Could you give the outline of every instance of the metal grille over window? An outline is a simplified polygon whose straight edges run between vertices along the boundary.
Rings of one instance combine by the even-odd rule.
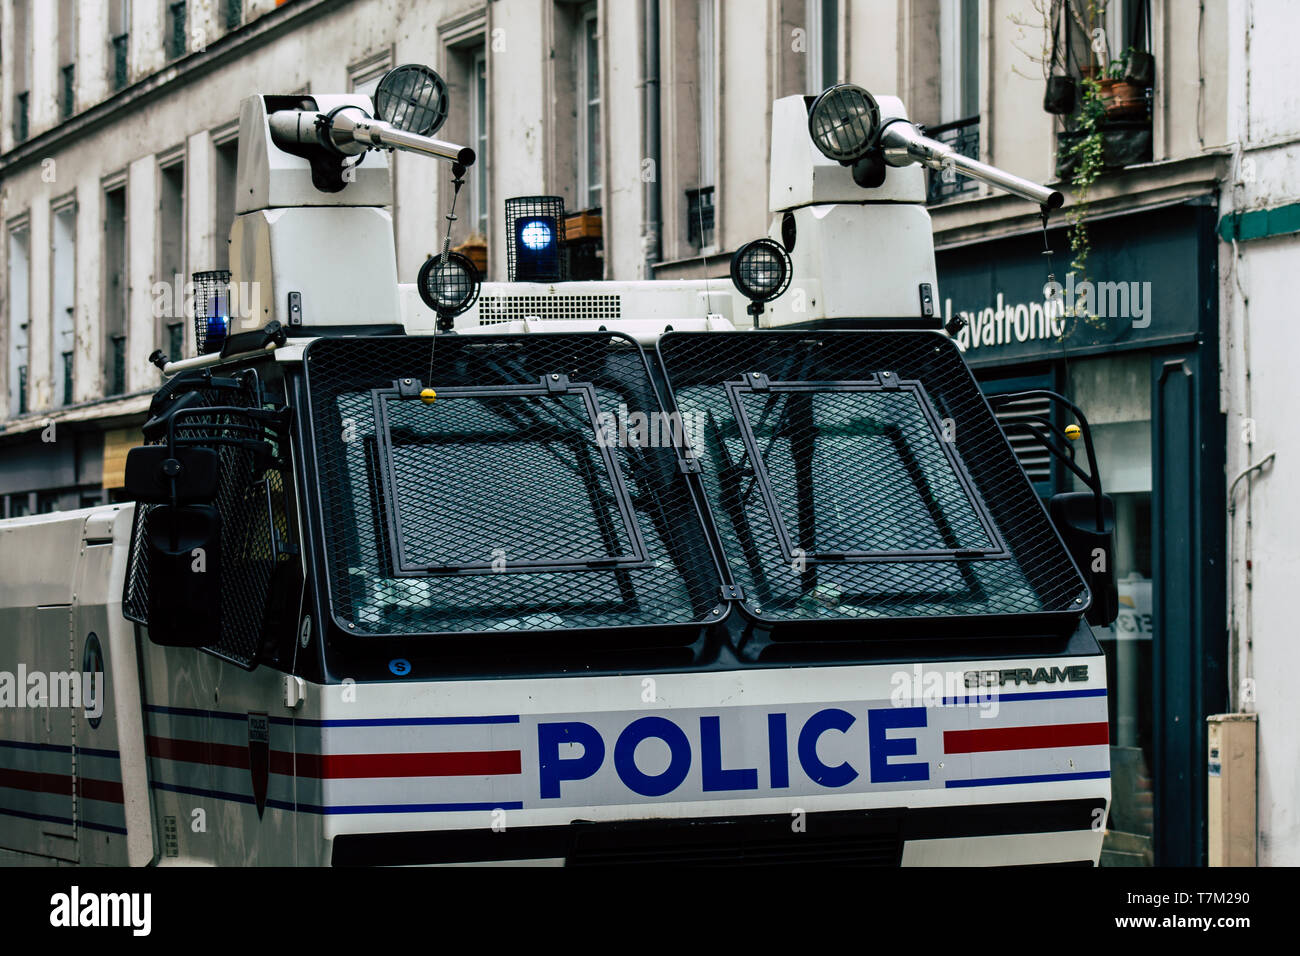
[[[1033,482],[1049,482],[1052,478],[1052,456],[1034,435],[1018,427],[1007,432],[1007,438],[1021,466]],[[1043,398],[1035,398],[1001,407],[995,413],[999,422],[1004,428],[1012,422],[1034,418],[1053,418],[1053,410],[1050,400]]]
[[[930,127],[924,131],[926,136],[945,144],[961,155],[978,160],[980,148],[980,123],[978,115],[969,118]],[[960,196],[978,191],[979,185],[977,181],[961,175],[951,168],[940,171],[930,171],[928,175],[928,191],[927,202],[931,204],[941,203]]]
[[[684,430],[659,407],[643,351],[630,339],[606,334],[541,335],[426,339],[320,339],[307,348],[305,359],[323,506],[321,513],[331,607],[339,625],[358,635],[579,631],[606,644],[609,629],[657,630],[644,642],[690,643],[700,624],[717,619],[720,580],[680,458],[687,442]]]
[[[215,448],[219,456],[217,493],[213,502],[221,522],[220,570],[223,598],[220,609],[194,608],[194,614],[220,614],[220,642],[205,649],[248,670],[264,658],[263,650],[280,637],[279,628],[295,626],[296,601],[301,585],[286,500],[284,448],[279,437],[264,422],[241,413],[241,409],[265,409],[269,403],[252,370],[246,370],[236,379],[220,379],[216,388],[192,379],[175,378],[155,397],[151,412],[155,417],[173,405],[186,409],[175,416],[176,445]],[[150,549],[146,540],[150,512],[165,505],[137,503],[123,598],[123,612],[128,619],[149,626]],[[273,591],[293,595],[288,616],[275,603]],[[295,581],[282,581],[279,588],[272,589],[273,574],[291,567]],[[150,444],[167,444],[167,435],[149,432],[152,422],[144,425]],[[264,449],[253,448],[252,435],[267,441]],[[174,386],[193,385],[189,391]]]
[[[927,333],[824,332],[755,334],[671,333],[658,346],[679,414],[704,421],[700,458],[704,486],[732,573],[754,613],[769,620],[895,619],[1043,614],[1072,629],[1087,592],[955,346],[945,337]]]

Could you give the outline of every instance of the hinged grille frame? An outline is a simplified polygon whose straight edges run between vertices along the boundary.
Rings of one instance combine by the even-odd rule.
[[[593,516],[607,545],[618,539],[627,546],[623,553],[548,559],[453,561],[438,564],[422,563],[411,558],[410,531],[404,523],[401,505],[403,498],[395,455],[397,445],[391,403],[421,402],[418,388],[395,383],[393,388],[372,391],[375,412],[377,455],[381,472],[393,575],[403,577],[416,577],[431,574],[484,574],[599,570],[646,567],[648,562],[645,546],[622,475],[608,445],[599,440],[601,411],[595,388],[590,382],[571,382],[563,373],[542,374],[537,385],[444,387],[437,391],[437,404],[466,400],[549,398],[559,396],[578,396],[585,411],[595,451],[571,437],[557,439],[565,442],[581,467],[594,452],[604,471],[587,468],[585,486],[591,498]],[[610,524],[595,491],[603,477],[611,493],[612,503],[621,524],[621,537]],[[518,442],[521,434],[526,441],[530,433],[504,432],[475,434],[474,441]],[[440,442],[434,436],[412,444],[446,447],[458,442]],[[531,435],[539,443],[549,435]]]
[[[771,380],[763,373],[754,372],[724,384],[735,415],[758,490],[764,500],[784,561],[813,563],[896,562],[961,559],[968,560],[1005,560],[1010,554],[952,441],[944,439],[942,425],[921,382],[914,380],[901,380],[891,372],[882,372],[863,381],[788,382]],[[779,395],[864,394],[904,397],[914,403],[927,426],[935,447],[940,451],[964,499],[959,503],[966,505],[988,539],[985,547],[847,549],[834,551],[799,549],[791,534],[770,474],[765,454],[742,397],[746,395],[781,396]],[[917,466],[909,470],[922,500],[928,505],[937,526],[947,524],[924,471]],[[887,431],[901,459],[915,458],[904,439]]]

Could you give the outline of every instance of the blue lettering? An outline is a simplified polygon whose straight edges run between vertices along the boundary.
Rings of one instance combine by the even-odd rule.
[[[768,717],[769,743],[769,756],[771,771],[771,788],[785,788],[789,787],[788,746],[786,724],[786,715],[782,713],[770,713]]]
[[[915,737],[888,738],[885,733],[891,728],[925,727],[928,723],[925,707],[871,709],[868,713],[871,780],[876,783],[929,780],[929,762],[919,762],[890,764],[889,756],[908,756],[917,754],[917,742]]]
[[[797,746],[800,763],[805,773],[814,782],[826,787],[843,787],[857,778],[858,774],[846,761],[835,767],[828,767],[821,762],[816,751],[818,740],[825,731],[834,730],[844,733],[854,722],[856,718],[846,711],[836,708],[828,708],[813,714],[805,724],[800,733]]]
[[[701,744],[701,770],[704,791],[754,790],[758,788],[758,778],[757,769],[753,768],[724,770],[721,766],[720,718],[715,716],[700,718]]]
[[[662,717],[650,716],[637,719],[627,726],[617,740],[614,752],[614,764],[619,777],[628,788],[643,796],[661,796],[674,790],[685,780],[691,764],[691,751],[688,737],[677,725]],[[637,768],[634,758],[635,749],[642,741],[651,737],[656,737],[666,742],[670,750],[670,765],[656,777],[644,774]]]
[[[595,774],[603,762],[605,751],[603,740],[597,730],[589,724],[581,722],[559,722],[538,724],[538,739],[540,794],[543,799],[560,798],[560,781],[586,779]],[[583,749],[581,756],[561,759],[559,755],[560,743],[579,743]]]

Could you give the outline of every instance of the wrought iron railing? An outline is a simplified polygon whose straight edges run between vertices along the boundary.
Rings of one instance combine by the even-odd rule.
[[[957,153],[973,159],[979,159],[980,143],[979,116],[969,118],[930,127],[925,130],[925,135],[949,146]],[[927,202],[931,204],[942,203],[978,190],[978,182],[961,175],[951,168],[929,172]]]

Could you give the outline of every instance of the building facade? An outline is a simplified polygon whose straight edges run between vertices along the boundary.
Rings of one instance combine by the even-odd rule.
[[[765,232],[771,101],[845,80],[904,99],[914,120],[961,151],[1039,182],[1062,182],[1076,209],[1083,78],[1117,73],[1151,71],[1128,101],[1108,100],[1098,126],[1100,165],[1086,192],[1086,262],[1079,262],[1080,233],[1061,215],[1044,226],[1032,205],[956,176],[930,176],[941,308],[968,321],[957,336],[989,393],[1047,387],[1073,398],[1095,426],[1102,479],[1115,498],[1122,616],[1108,635],[1115,801],[1104,863],[1204,863],[1208,857],[1206,716],[1226,710],[1259,710],[1259,862],[1300,862],[1300,828],[1295,823],[1296,755],[1284,737],[1298,720],[1281,683],[1295,651],[1281,632],[1297,513],[1275,473],[1247,470],[1271,450],[1284,468],[1287,398],[1281,285],[1293,232],[1294,94],[1268,71],[1289,65],[1287,4],[1262,0],[540,0],[0,0],[0,344],[0,515],[74,507],[113,498],[159,376],[149,354],[191,352],[194,340],[182,307],[189,274],[224,267],[233,212],[239,100],[255,92],[369,91],[391,65],[428,62],[448,80],[453,104],[442,137],[473,146],[481,156],[456,202],[453,245],[484,243],[488,279],[505,278],[504,199],[539,194],[563,196],[568,211],[596,211],[594,272],[613,279],[725,277],[734,248]],[[440,243],[453,192],[439,164],[393,156],[398,277],[408,283]],[[1016,448],[1043,495],[1074,488],[1076,479],[1020,439]],[[1054,115],[1043,108],[1049,75],[1075,78],[1075,108]],[[1056,323],[1044,314],[1044,285],[1055,280],[1078,316]]]

